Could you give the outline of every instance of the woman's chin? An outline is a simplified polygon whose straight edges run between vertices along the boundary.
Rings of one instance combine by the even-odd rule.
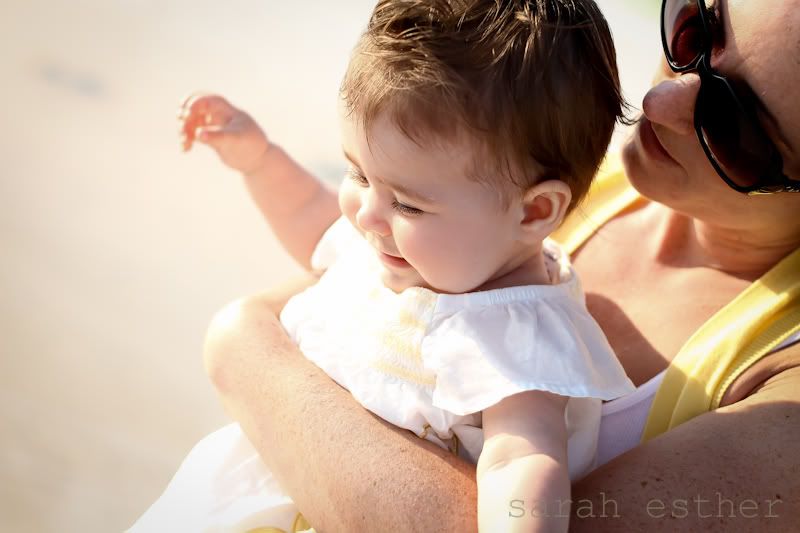
[[[630,136],[622,146],[621,155],[621,159],[626,176],[631,185],[641,194],[649,198],[647,191],[648,187],[648,174],[646,170],[641,152],[636,145],[636,141],[635,136]]]
[[[621,159],[627,178],[634,189],[644,197],[655,201],[668,203],[676,191],[677,186],[672,178],[651,159],[641,145],[638,130],[641,125],[636,125],[633,133],[622,146],[621,153]]]

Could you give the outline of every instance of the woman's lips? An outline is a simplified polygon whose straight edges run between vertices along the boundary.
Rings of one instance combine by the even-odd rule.
[[[665,163],[676,163],[675,161],[665,149],[658,138],[653,129],[652,124],[646,117],[642,116],[639,121],[638,128],[638,136],[643,149],[648,156],[653,159]]]
[[[378,251],[378,255],[383,263],[393,267],[405,268],[410,266],[408,262],[403,258],[390,255],[381,251]]]

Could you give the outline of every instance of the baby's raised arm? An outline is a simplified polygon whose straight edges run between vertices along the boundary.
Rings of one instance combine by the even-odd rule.
[[[219,95],[199,94],[189,98],[183,103],[179,117],[184,151],[190,150],[195,141],[211,146],[226,165],[242,174],[250,195],[280,241],[293,258],[310,270],[310,257],[322,234],[340,215],[336,193],[328,188],[303,168],[276,144],[269,141],[265,133],[247,113],[235,107]]]
[[[511,396],[483,411],[483,425],[485,443],[477,465],[478,499],[478,522],[480,531],[544,531],[548,532],[567,531],[570,517],[570,483],[567,467],[567,435],[564,414],[568,398],[543,391],[528,391]]]

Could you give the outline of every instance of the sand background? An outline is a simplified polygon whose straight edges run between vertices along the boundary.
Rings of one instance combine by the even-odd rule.
[[[256,117],[272,137],[322,178],[336,183],[344,165],[340,157],[335,105],[336,92],[350,49],[367,18],[373,0],[284,2],[273,0],[166,0],[0,0],[0,252],[0,532],[104,532],[124,529],[157,497],[194,441],[227,422],[204,375],[200,353],[205,328],[214,311],[232,299],[280,282],[299,272],[248,201],[240,180],[203,148],[184,155],[178,148],[176,112],[181,97],[198,88],[222,93]],[[659,52],[656,0],[599,0],[615,32],[625,93],[635,103],[640,102]]]

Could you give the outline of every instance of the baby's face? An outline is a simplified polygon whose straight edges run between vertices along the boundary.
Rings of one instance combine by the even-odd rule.
[[[469,172],[473,165],[472,145],[468,141],[420,146],[409,139],[386,117],[379,117],[370,127],[369,144],[363,130],[352,117],[342,116],[343,149],[351,165],[339,192],[339,202],[343,213],[374,249],[383,267],[382,277],[385,285],[396,292],[415,286],[430,288],[438,292],[455,293],[469,292],[506,273],[520,256],[520,244],[516,230],[521,219],[516,201],[507,210],[502,207],[499,193],[492,186],[469,179]]]

